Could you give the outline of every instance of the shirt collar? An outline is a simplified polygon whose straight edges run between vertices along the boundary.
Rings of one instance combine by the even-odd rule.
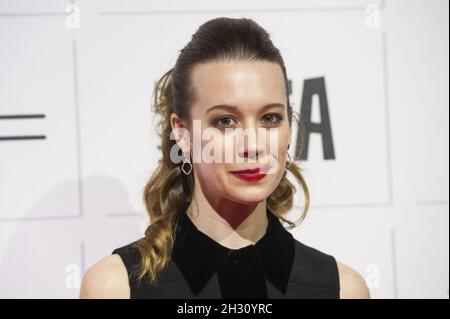
[[[286,230],[277,217],[267,210],[268,225],[264,236],[255,244],[236,250],[230,249],[220,244],[196,228],[184,211],[180,211],[178,215],[177,235],[175,241],[172,253],[172,258],[184,276],[195,295],[199,293],[229,255],[235,252],[251,248],[255,249],[263,268],[266,278],[281,292],[285,294],[290,275],[295,253],[295,241],[291,233]]]

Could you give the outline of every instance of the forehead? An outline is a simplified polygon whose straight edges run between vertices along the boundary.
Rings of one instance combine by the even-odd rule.
[[[256,107],[257,108],[269,103],[286,103],[286,96],[284,79],[282,71],[279,64],[265,61],[253,61],[249,62],[245,61],[222,61],[220,62],[211,62],[199,64],[194,67],[191,74],[191,78],[196,97],[196,100],[192,107],[198,110],[206,110],[209,106],[217,104],[227,104],[239,106],[245,106],[248,108]]]

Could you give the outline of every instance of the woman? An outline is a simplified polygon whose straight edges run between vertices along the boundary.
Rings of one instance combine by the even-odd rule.
[[[281,221],[293,228],[304,218],[309,205],[309,193],[299,167],[287,155],[291,140],[293,111],[290,104],[286,69],[279,51],[273,44],[267,32],[251,19],[216,18],[203,24],[181,52],[174,67],[161,78],[155,89],[155,110],[161,116],[162,160],[145,188],[144,199],[151,221],[143,238],[119,248],[89,269],[84,276],[80,296],[86,298],[369,298],[369,293],[363,279],[358,273],[326,254],[300,243],[282,226]],[[287,177],[288,170],[297,181],[305,194],[305,209],[296,223],[288,220],[283,216],[293,207],[293,195],[296,190]]]

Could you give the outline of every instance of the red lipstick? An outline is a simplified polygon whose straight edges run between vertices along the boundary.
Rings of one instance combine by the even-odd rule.
[[[236,177],[242,180],[249,182],[254,182],[258,181],[262,179],[266,176],[268,171],[270,167],[262,167],[260,168],[252,169],[248,169],[235,171],[231,171],[232,174]]]

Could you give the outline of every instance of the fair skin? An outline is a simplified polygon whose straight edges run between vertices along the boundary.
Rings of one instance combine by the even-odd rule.
[[[192,202],[187,211],[189,217],[198,229],[222,245],[234,249],[238,249],[257,242],[264,234],[267,226],[266,207],[266,199],[276,188],[282,177],[285,168],[287,147],[291,140],[291,130],[288,120],[286,97],[283,74],[278,64],[263,61],[211,62],[195,66],[192,72],[192,78],[197,99],[190,107],[190,117],[201,121],[203,130],[209,127],[217,129],[210,140],[201,142],[201,150],[209,143],[223,149],[224,153],[231,151],[243,160],[243,163],[225,162],[222,154],[221,160],[213,163],[193,163],[193,170],[195,185]],[[130,298],[127,270],[118,254],[106,257],[90,268],[84,276],[79,298]],[[338,262],[341,291],[340,298],[370,298],[369,291],[363,278],[352,268]],[[239,128],[246,129],[261,129],[276,138],[276,147],[270,142],[259,144],[250,138],[239,142],[226,140],[225,128]],[[272,163],[272,169],[265,178],[256,182],[249,182],[236,178],[230,171],[259,167],[264,163]],[[173,113],[170,119],[173,128],[186,128],[192,136],[192,126]],[[192,140],[185,139],[181,135],[177,137],[177,143],[187,155],[193,151]],[[211,109],[212,105],[233,105],[234,109],[221,107]],[[272,104],[263,110],[262,106]],[[270,127],[275,129],[269,132]]]

